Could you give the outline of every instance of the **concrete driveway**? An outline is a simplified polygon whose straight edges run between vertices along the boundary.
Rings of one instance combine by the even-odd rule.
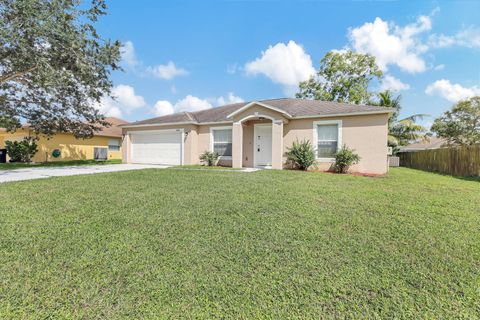
[[[26,168],[11,170],[0,170],[0,183],[15,181],[36,179],[63,176],[101,173],[122,171],[143,169],[152,168],[166,168],[169,166],[161,165],[126,164],[113,164],[111,165],[99,165],[77,166],[53,167]]]

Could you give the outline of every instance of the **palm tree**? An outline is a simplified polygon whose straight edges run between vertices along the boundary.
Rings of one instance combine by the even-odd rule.
[[[415,121],[429,115],[423,114],[417,114],[398,120],[399,112],[401,108],[401,95],[394,97],[391,92],[392,91],[387,90],[377,94],[378,101],[373,103],[380,106],[395,108],[396,110],[389,119],[389,125],[388,146],[394,147],[403,146],[415,141],[428,139],[427,129]]]

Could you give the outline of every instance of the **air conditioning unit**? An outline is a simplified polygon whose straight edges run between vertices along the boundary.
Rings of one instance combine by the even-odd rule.
[[[393,148],[392,147],[388,147],[387,150],[387,155],[391,156],[393,153]]]

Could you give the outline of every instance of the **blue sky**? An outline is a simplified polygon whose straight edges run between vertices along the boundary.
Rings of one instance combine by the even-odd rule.
[[[480,93],[480,1],[283,1],[279,0],[171,1],[109,1],[108,15],[102,18],[97,26],[103,37],[120,40],[124,44],[122,64],[125,71],[113,73],[115,101],[105,99],[100,107],[103,112],[129,120],[138,120],[179,111],[204,109],[231,102],[293,96],[295,92],[295,83],[306,78],[318,68],[320,59],[330,50],[341,50],[347,48],[375,55],[385,74],[384,84],[373,84],[372,90],[388,87],[402,95],[403,103],[402,115],[407,116],[414,113],[426,113],[433,116],[424,120],[427,125],[456,101]]]

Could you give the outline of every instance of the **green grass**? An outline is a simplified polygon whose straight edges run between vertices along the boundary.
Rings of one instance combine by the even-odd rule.
[[[318,173],[266,170],[253,173],[154,169],[17,182],[0,185],[0,318],[61,318],[108,319],[135,318],[291,318],[474,319],[480,316],[480,183],[401,168],[392,170],[387,177],[372,178]]]
[[[173,167],[174,169],[178,168],[179,169],[198,169],[215,170],[219,170],[217,169],[224,170],[241,170],[240,168],[236,168],[220,166],[214,166],[196,165],[181,165]]]
[[[52,162],[32,163],[0,163],[0,170],[8,170],[25,168],[38,167],[54,167],[69,166],[92,165],[116,164],[120,164],[122,161],[119,159],[114,159],[112,160],[99,161],[95,160],[83,160],[61,161]]]

